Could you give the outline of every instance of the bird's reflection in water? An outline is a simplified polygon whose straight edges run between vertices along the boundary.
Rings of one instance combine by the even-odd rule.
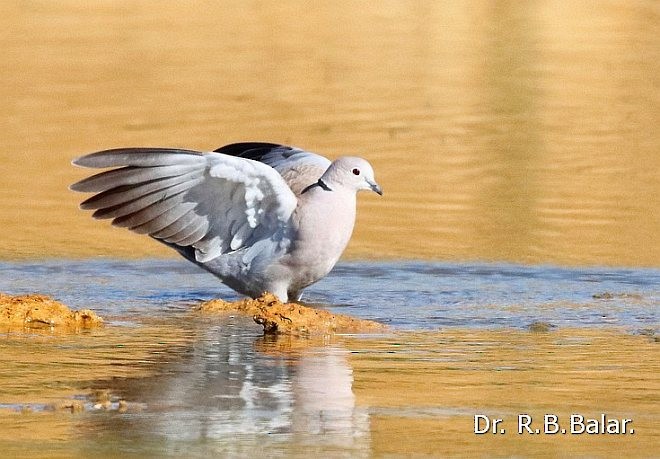
[[[95,420],[105,425],[88,426],[99,433],[112,432],[123,438],[131,437],[143,444],[145,438],[162,440],[159,444],[162,452],[175,453],[185,443],[187,448],[203,447],[203,451],[244,454],[268,449],[288,454],[307,451],[344,451],[352,455],[369,452],[369,418],[367,412],[356,407],[352,388],[353,376],[348,360],[348,351],[339,344],[291,337],[262,337],[240,331],[243,327],[224,324],[206,327],[197,327],[198,337],[176,362],[166,363],[158,376],[121,383],[114,390],[130,400],[141,401],[147,407],[141,412]]]

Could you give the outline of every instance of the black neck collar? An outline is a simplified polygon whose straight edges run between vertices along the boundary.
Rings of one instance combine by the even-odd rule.
[[[320,177],[319,180],[316,182],[306,187],[301,193],[302,194],[303,194],[315,187],[319,187],[326,191],[333,191]]]

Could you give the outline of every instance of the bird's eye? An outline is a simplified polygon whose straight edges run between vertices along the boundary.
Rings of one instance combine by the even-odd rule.
[[[355,167],[352,171],[353,174],[357,176],[358,175],[360,175],[360,170],[356,168]]]

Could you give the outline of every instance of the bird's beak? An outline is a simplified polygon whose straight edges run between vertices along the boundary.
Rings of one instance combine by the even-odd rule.
[[[368,183],[370,187],[371,190],[382,196],[383,194],[383,192],[380,186],[375,182],[368,181]]]

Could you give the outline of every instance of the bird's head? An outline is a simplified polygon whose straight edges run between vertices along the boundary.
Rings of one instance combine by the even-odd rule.
[[[383,193],[381,188],[375,180],[373,168],[368,161],[358,157],[344,156],[335,160],[324,174],[322,180],[328,183],[336,183],[350,189],[354,189],[356,192],[360,190],[370,190],[382,195]]]

